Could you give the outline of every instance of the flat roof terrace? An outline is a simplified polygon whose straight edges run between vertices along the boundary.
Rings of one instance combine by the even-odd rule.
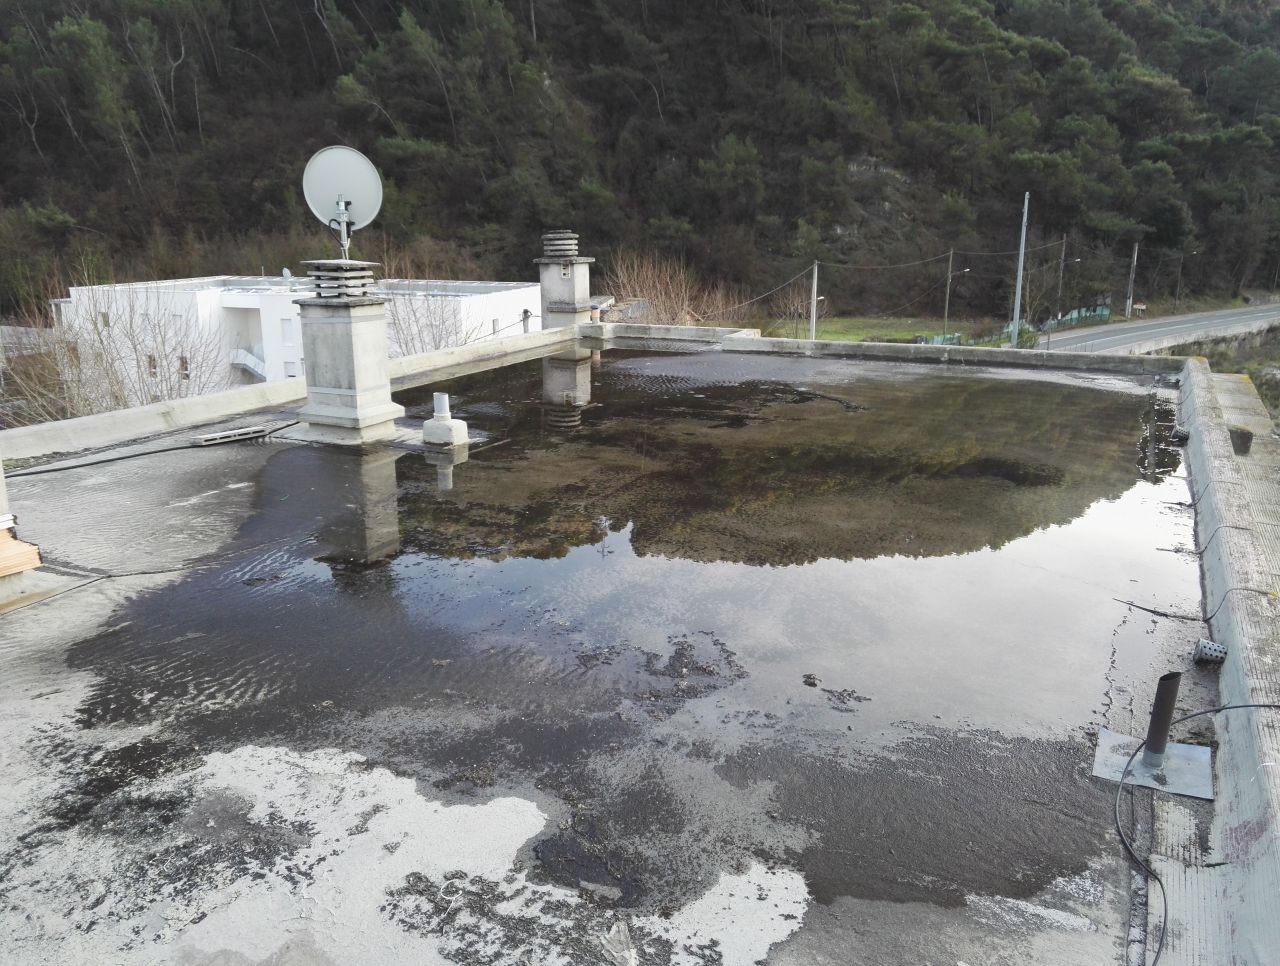
[[[41,544],[56,595],[6,615],[0,658],[6,791],[0,798],[0,926],[21,962],[292,961],[315,963],[1125,963],[1131,919],[1130,875],[1110,828],[1110,788],[1090,778],[1092,730],[1140,731],[1154,677],[1184,660],[1201,629],[1193,513],[1180,453],[1169,441],[1177,395],[1164,376],[941,367],[748,353],[619,351],[569,353],[589,381],[591,400],[572,433],[552,428],[538,361],[400,393],[412,421],[428,416],[431,391],[447,390],[474,438],[464,461],[393,445],[355,453],[279,441],[162,453],[8,480],[25,538]],[[1215,704],[1214,673],[1193,670],[1183,688],[1188,706]],[[115,458],[173,443],[157,436],[98,454]],[[288,422],[286,409],[222,423]]]
[[[100,288],[121,291],[133,289],[160,291],[188,292],[222,289],[240,292],[278,292],[293,289],[303,292],[311,290],[307,276],[268,276],[216,275],[200,277],[115,283],[89,286],[74,286],[73,290]],[[384,294],[407,294],[437,297],[459,297],[519,291],[538,287],[536,282],[520,282],[408,279],[378,279],[373,289]]]

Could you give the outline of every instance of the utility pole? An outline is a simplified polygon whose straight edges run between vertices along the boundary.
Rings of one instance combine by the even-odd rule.
[[[1134,285],[1139,248],[1139,242],[1135,240],[1133,249],[1126,302],[1126,318],[1132,318],[1134,292]]]
[[[810,310],[809,331],[809,341],[816,341],[817,303],[818,271],[819,263],[815,260],[813,264],[813,269]]]
[[[967,268],[958,273],[955,273],[952,269],[954,254],[953,248],[949,253],[948,268],[946,283],[946,294],[944,306],[944,319],[943,344],[946,344],[946,339],[949,322],[949,309],[951,282],[956,274],[965,274],[971,270]]]
[[[943,334],[945,343],[949,318],[949,308],[951,281],[953,276],[952,267],[953,269],[954,249],[949,250],[946,284],[946,291],[944,305],[944,329]]]
[[[1011,328],[1011,348],[1017,348],[1020,333],[1021,317],[1021,308],[1027,232],[1030,192],[1024,194],[1024,208],[1023,212],[1015,294],[1013,317]]]
[[[1180,303],[1180,298],[1183,269],[1186,253],[1180,254],[1175,293],[1175,312]],[[1193,256],[1198,255],[1198,250],[1193,250],[1190,254]],[[1273,280],[1273,290],[1275,284]]]
[[[1062,237],[1059,275],[1057,291],[1056,318],[1061,322],[1062,314],[1062,296],[1064,275],[1065,271],[1067,234],[1065,232]]]

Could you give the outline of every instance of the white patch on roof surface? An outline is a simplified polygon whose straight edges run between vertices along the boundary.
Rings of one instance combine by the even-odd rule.
[[[301,955],[309,962],[442,964],[472,961],[517,961],[523,953],[539,964],[574,963],[603,955],[602,941],[619,916],[585,901],[574,891],[529,882],[517,854],[544,826],[547,818],[533,802],[509,796],[471,805],[447,805],[420,795],[415,781],[367,764],[361,755],[329,749],[305,753],[277,747],[243,746],[230,752],[209,754],[194,770],[134,785],[131,798],[146,803],[177,803],[173,816],[152,831],[87,822],[27,853],[32,862],[16,870],[7,885],[9,904],[0,914],[0,931],[12,937],[24,963],[153,963],[160,959],[190,964],[271,962]],[[809,897],[800,874],[755,865],[741,875],[724,875],[710,891],[667,919],[647,918],[632,922],[637,949],[673,943],[675,964],[701,962],[686,949],[719,948],[725,963],[754,963],[799,926]]]
[[[771,869],[755,862],[744,874],[724,874],[711,890],[679,911],[668,920],[647,918],[638,922],[672,940],[677,948],[671,962],[677,966],[698,966],[708,960],[692,952],[713,945],[719,951],[725,964],[753,964],[764,958],[771,946],[783,940],[800,927],[810,897],[803,876],[794,870]]]

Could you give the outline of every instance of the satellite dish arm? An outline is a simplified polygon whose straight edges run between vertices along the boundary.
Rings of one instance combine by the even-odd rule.
[[[349,208],[351,203],[339,195],[336,204],[336,216],[328,221],[328,225],[338,241],[342,259],[348,260],[351,231],[350,227],[351,221]]]

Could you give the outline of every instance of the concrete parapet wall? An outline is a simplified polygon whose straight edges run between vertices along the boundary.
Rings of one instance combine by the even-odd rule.
[[[795,339],[748,338],[732,335],[722,339],[725,351],[752,352],[775,352],[808,356],[956,365],[1087,370],[1129,374],[1171,373],[1180,371],[1183,361],[1169,357],[1149,357],[1049,351],[913,344],[799,340]]]
[[[716,327],[608,323],[579,327],[579,333],[587,338],[710,342],[720,344],[726,352],[767,352],[807,356],[935,364],[1088,370],[1128,374],[1176,373],[1182,370],[1183,360],[1167,357],[1151,357],[1042,350],[1016,350],[984,347],[940,346],[909,343],[885,343],[805,340],[761,337],[759,330]]]
[[[289,408],[305,402],[308,393],[303,379],[289,379],[103,413],[0,431],[0,450],[8,460],[26,459],[120,443],[211,422],[260,409]],[[572,327],[485,340],[469,345],[391,359],[388,364],[392,390],[410,388],[459,376],[535,359],[575,344],[576,334]]]
[[[1222,704],[1280,703],[1280,553],[1280,487],[1274,472],[1280,461],[1280,441],[1269,435],[1270,419],[1248,380],[1213,375],[1202,358],[1185,362],[1179,412],[1190,434],[1186,457],[1196,509],[1196,540],[1201,559],[1205,611],[1212,637],[1229,651],[1219,679]],[[1230,874],[1218,877],[1216,894],[1202,897],[1230,922],[1234,948],[1222,951],[1225,961],[1254,964],[1275,962],[1280,945],[1280,712],[1251,708],[1216,715],[1220,744],[1217,758],[1218,794],[1211,844],[1215,860],[1226,864]],[[1262,430],[1249,456],[1235,455],[1227,426],[1244,422]],[[1221,397],[1226,387],[1232,389],[1227,406]]]
[[[561,327],[478,342],[470,345],[433,351],[389,360],[392,391],[417,387],[448,379],[540,358],[575,344],[578,335],[573,327]]]
[[[306,385],[300,378],[260,384],[98,414],[13,428],[0,431],[0,450],[6,459],[21,459],[75,451],[123,442],[186,427],[195,426],[259,409],[291,406],[306,400]]]
[[[650,339],[668,341],[720,342],[729,337],[760,338],[760,330],[727,327],[668,325],[657,325],[634,323],[605,323],[579,326],[579,335],[588,338],[615,339]]]

